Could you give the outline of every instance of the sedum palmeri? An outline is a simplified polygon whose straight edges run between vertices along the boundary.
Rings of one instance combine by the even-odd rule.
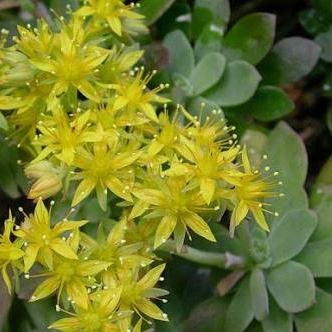
[[[71,12],[68,19],[59,16],[53,29],[42,19],[35,28],[20,26],[11,46],[6,45],[7,32],[3,30],[0,42],[0,109],[6,117],[10,128],[9,137],[26,152],[25,172],[32,185],[27,196],[37,202],[34,213],[24,215],[24,221],[14,228],[14,220],[10,215],[0,239],[0,268],[8,290],[12,288],[12,278],[23,272],[27,278],[44,278],[29,299],[35,301],[53,295],[57,296],[56,309],[70,315],[53,323],[50,327],[62,331],[127,331],[134,327],[134,332],[139,332],[143,320],[167,320],[167,315],[152,301],[168,294],[157,285],[165,268],[154,251],[172,237],[175,241],[175,248],[180,253],[186,240],[194,233],[210,241],[217,241],[209,225],[209,216],[227,209],[231,212],[230,235],[234,234],[235,228],[250,214],[255,218],[259,226],[268,231],[264,215],[266,208],[264,199],[275,195],[273,178],[264,175],[252,166],[248,158],[246,148],[238,145],[236,134],[216,110],[206,117],[195,117],[180,105],[174,105],[167,94],[168,84],[152,85],[154,70],[147,70],[139,63],[144,53],[132,41],[132,36],[147,31],[141,15],[136,12],[137,5],[127,5],[121,0],[86,0],[80,8]],[[42,201],[53,196],[61,200],[61,196],[71,199],[71,204],[79,209],[94,196],[102,210],[122,209],[115,224],[106,231],[100,223],[97,239],[83,232],[86,220],[75,221],[64,218],[51,221],[52,214]]]

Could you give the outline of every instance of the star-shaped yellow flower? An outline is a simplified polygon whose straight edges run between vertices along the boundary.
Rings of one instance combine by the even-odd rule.
[[[65,219],[56,223],[54,227],[51,227],[50,222],[50,213],[46,208],[42,200],[39,199],[35,208],[34,214],[30,215],[25,215],[24,221],[19,228],[15,232],[16,236],[24,240],[25,253],[24,258],[24,266],[25,272],[29,271],[33,264],[37,261],[51,269],[53,268],[54,253],[70,259],[78,259],[77,255],[72,248],[67,242],[66,239],[61,237],[66,232],[76,230],[88,222],[86,221],[69,221]]]

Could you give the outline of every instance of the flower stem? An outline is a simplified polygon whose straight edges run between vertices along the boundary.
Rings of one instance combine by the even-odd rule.
[[[159,249],[165,252],[169,252],[187,260],[193,262],[200,264],[212,266],[225,269],[234,270],[243,269],[246,263],[246,261],[244,257],[234,255],[228,252],[224,253],[220,253],[210,252],[205,251],[194,248],[187,245],[184,245],[181,252],[177,252],[175,248],[175,243],[173,240],[169,240],[157,249]]]

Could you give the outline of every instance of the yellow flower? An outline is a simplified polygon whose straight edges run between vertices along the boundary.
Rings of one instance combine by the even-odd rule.
[[[209,205],[213,199],[216,191],[218,187],[222,187],[226,189],[230,187],[229,183],[233,184],[237,177],[243,175],[236,168],[234,161],[238,155],[239,149],[235,147],[230,147],[223,152],[219,144],[211,144],[205,148],[188,140],[183,140],[185,145],[191,153],[188,155],[189,159],[193,164],[186,166],[194,175],[194,181],[198,181],[200,189],[200,192],[205,202]]]
[[[96,281],[95,276],[105,269],[109,267],[110,263],[97,260],[79,260],[81,259],[74,260],[61,257],[55,257],[52,271],[47,272],[40,274],[47,278],[38,285],[30,299],[30,301],[36,301],[57,292],[57,302],[59,305],[61,293],[65,290],[65,296],[70,298],[76,306],[84,309],[88,309],[89,303],[87,288],[90,287],[96,287]]]
[[[100,260],[109,263],[109,268],[101,273],[102,279],[105,284],[110,284],[109,280],[114,279],[114,276],[119,273],[127,273],[127,271],[135,268],[140,265],[146,266],[152,263],[152,259],[140,255],[138,251],[143,247],[142,242],[127,243],[125,239],[125,235],[128,228],[127,223],[127,217],[123,216],[112,228],[106,238],[101,226],[99,231],[97,241],[85,235],[83,237],[83,241],[88,249],[84,251],[83,255],[92,259]]]
[[[118,329],[117,321],[121,318],[120,312],[116,312],[119,302],[122,290],[121,287],[117,289],[109,289],[100,291],[97,296],[90,297],[87,308],[83,308],[74,305],[75,314],[70,313],[72,317],[60,319],[49,326],[50,329],[55,329],[60,331],[69,332],[77,331],[86,332],[127,332],[128,330]]]
[[[89,130],[88,125],[89,127],[90,112],[78,113],[74,114],[74,118],[71,122],[68,116],[60,105],[59,105],[52,109],[52,116],[46,118],[38,124],[37,128],[40,133],[33,142],[33,145],[42,149],[37,156],[32,162],[37,162],[43,160],[51,154],[61,161],[66,163],[70,167],[73,162],[76,150],[85,143],[90,142],[95,142],[103,138],[96,132]]]
[[[226,125],[226,120],[220,117],[221,110],[213,110],[209,116],[203,121],[201,120],[191,121],[191,125],[186,128],[186,132],[187,136],[191,138],[198,144],[203,147],[208,147],[213,142],[225,147],[232,146],[234,137],[230,137],[230,132],[236,128],[231,126],[231,127]]]
[[[140,151],[121,151],[122,144],[118,144],[111,149],[109,149],[105,144],[94,144],[93,149],[93,153],[88,151],[81,151],[75,156],[74,165],[80,169],[75,176],[75,179],[82,179],[75,192],[72,203],[73,207],[84,199],[95,189],[97,194],[97,198],[100,205],[103,210],[106,210],[107,206],[107,189],[111,190],[116,195],[128,201],[133,201],[129,190],[134,181],[133,174],[130,170],[129,166],[134,163],[141,153]]]
[[[151,318],[159,320],[168,321],[167,315],[162,312],[157,305],[152,302],[150,298],[159,298],[168,294],[168,292],[162,289],[154,288],[155,284],[159,281],[161,275],[165,267],[165,263],[155,267],[146,273],[139,281],[137,273],[129,273],[119,281],[122,286],[122,291],[120,301],[120,309],[126,310],[131,309],[136,312],[140,312]]]
[[[177,115],[174,116],[171,122],[168,112],[162,112],[159,116],[159,126],[154,134],[154,138],[148,146],[148,156],[151,157],[162,153],[166,155],[171,159],[173,156],[176,150],[182,151],[182,145],[180,141],[181,135],[184,131],[184,130],[177,121]]]
[[[230,229],[231,236],[233,236],[235,228],[247,215],[250,210],[256,221],[260,227],[269,232],[269,227],[266,221],[263,211],[264,202],[263,201],[265,198],[272,197],[277,194],[271,190],[275,187],[275,183],[267,180],[263,178],[259,171],[253,171],[248,158],[245,146],[242,151],[242,164],[244,169],[244,173],[242,177],[237,178],[237,182],[234,187],[231,197],[235,206],[231,216]]]
[[[143,55],[144,51],[140,50],[132,50],[121,47],[119,50],[116,46],[113,46],[107,59],[104,64],[102,64],[100,72],[104,83],[116,83],[121,80],[121,75],[126,72],[130,71],[134,65],[138,62]]]
[[[10,213],[8,220],[5,221],[4,226],[4,232],[0,236],[0,266],[2,277],[6,285],[9,292],[11,292],[11,283],[10,278],[7,270],[9,266],[13,269],[22,268],[20,261],[24,255],[24,251],[21,249],[23,242],[15,239],[13,243],[10,238],[13,230],[14,221]]]
[[[95,84],[96,78],[96,69],[98,72],[98,66],[104,62],[110,52],[107,49],[93,45],[86,41],[85,29],[82,29],[83,22],[81,18],[75,17],[67,24],[62,21],[60,31],[55,33],[50,31],[49,27],[45,22],[41,21],[36,29],[32,30],[23,27],[19,27],[20,38],[16,39],[18,49],[27,56],[30,63],[38,70],[39,80],[40,84],[52,86],[52,90],[47,99],[49,107],[52,108],[55,98],[73,87],[79,91],[86,97],[93,101],[99,102],[101,97]]]
[[[158,118],[156,114],[156,111],[151,102],[164,103],[170,102],[165,98],[159,96],[156,94],[166,86],[162,85],[154,89],[149,91],[145,91],[147,85],[151,78],[154,73],[143,78],[143,74],[144,68],[142,68],[137,71],[139,72],[133,77],[128,75],[123,78],[123,81],[117,84],[112,84],[112,88],[115,89],[117,94],[113,106],[115,110],[125,108],[126,112],[133,113],[131,112],[137,113],[137,111],[141,111],[147,118],[155,122],[158,122]]]
[[[59,222],[52,228],[50,224],[50,212],[45,207],[42,200],[39,199],[35,208],[34,214],[30,216],[26,215],[23,223],[15,233],[16,236],[24,240],[25,247],[24,264],[25,273],[29,271],[33,264],[37,261],[51,269],[53,268],[53,259],[55,254],[71,259],[78,259],[76,254],[66,240],[60,237],[66,232],[76,230],[88,221],[69,221],[65,219]]]
[[[141,21],[145,17],[137,13],[132,10],[134,6],[125,5],[123,0],[87,0],[84,6],[77,10],[74,14],[78,16],[91,16],[92,22],[97,25],[103,26],[105,23],[109,25],[113,32],[120,36],[122,35],[123,31],[128,32],[136,32],[134,31],[143,32],[147,31],[144,25]],[[127,31],[126,27],[135,29],[129,29]]]
[[[154,178],[154,180],[154,188],[145,188],[134,190],[133,194],[139,199],[134,206],[130,217],[136,217],[142,215],[147,211],[152,210],[146,217],[153,218],[159,218],[161,219],[157,228],[154,241],[154,247],[156,248],[166,241],[170,237],[173,231],[178,250],[182,247],[188,227],[197,234],[211,241],[216,241],[208,225],[197,212],[206,210],[206,204],[198,190],[191,188],[191,184],[187,182],[185,177]]]

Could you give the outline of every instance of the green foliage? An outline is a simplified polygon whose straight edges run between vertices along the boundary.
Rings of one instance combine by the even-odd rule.
[[[280,307],[287,312],[292,313],[300,312],[310,307],[315,301],[315,285],[312,273],[303,265],[293,261],[289,261],[272,268],[267,274],[267,282],[269,290]]]
[[[255,65],[263,59],[272,47],[275,35],[275,29],[276,19],[275,15],[266,13],[255,13],[246,16],[238,21],[228,32],[222,42],[222,52],[226,54],[227,58],[231,61],[239,59]]]
[[[154,1],[144,0],[140,2],[140,8],[139,12],[143,15],[145,16],[145,21],[148,26],[156,21],[157,21],[174,2],[174,0],[156,0]]]
[[[217,73],[212,70],[206,70],[201,80],[205,82],[211,82],[208,90],[199,89],[199,94],[222,107],[231,108],[232,112],[240,112],[262,121],[270,121],[279,119],[293,111],[294,105],[291,99],[280,87],[299,80],[310,72],[317,62],[320,54],[320,46],[311,40],[298,37],[292,37],[281,40],[273,46],[275,35],[275,24],[276,18],[273,14],[265,13],[253,13],[242,18],[230,28],[227,25],[229,18],[227,1],[196,1],[194,6],[193,13],[192,31],[186,34],[177,31],[173,31],[166,35],[163,44],[168,52],[169,60],[167,68],[170,74],[170,78],[174,85],[171,95],[178,101],[190,106],[194,88],[189,78],[197,73],[197,67],[201,67],[201,60],[209,55],[218,53],[227,58],[225,70]],[[216,13],[220,13],[220,20],[216,19]],[[194,52],[190,49],[192,44]],[[218,64],[213,67],[218,69]]]
[[[265,84],[283,85],[297,81],[309,73],[313,69],[317,62],[321,51],[320,47],[314,42],[308,39],[297,37],[291,37],[280,40],[278,43],[276,43],[271,52],[260,65],[259,68],[263,75]]]
[[[222,106],[235,106],[243,103],[253,96],[261,79],[261,76],[253,66],[246,62],[241,60],[237,60],[227,64],[224,74],[219,82],[204,95],[209,100],[211,100]]]

